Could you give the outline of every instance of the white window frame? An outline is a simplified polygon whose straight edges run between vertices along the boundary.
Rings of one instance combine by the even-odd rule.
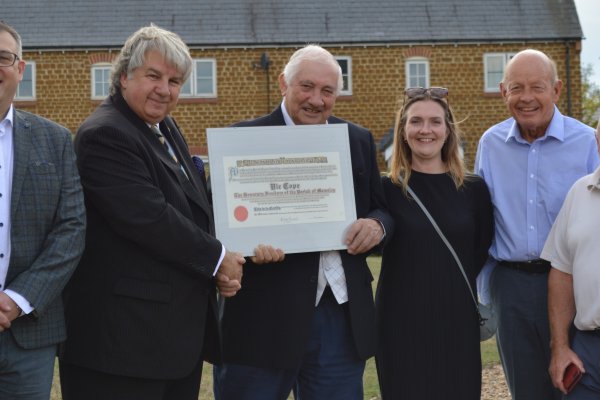
[[[508,62],[516,53],[512,52],[513,53],[484,53],[483,57],[484,71],[484,93],[499,93],[500,91],[499,84],[501,81],[504,74],[505,67]],[[490,63],[492,58],[499,58],[502,63],[502,71],[493,71],[496,73],[500,73],[500,81],[496,82],[491,82],[489,75],[490,73],[489,69],[491,68]]]
[[[110,90],[110,73],[113,66],[109,63],[98,63],[91,66],[91,98],[94,100],[100,100],[104,99],[109,96]],[[96,71],[100,70],[105,71],[107,70],[108,74],[106,84],[108,82],[107,93],[102,93],[100,94],[96,93],[96,80],[95,82],[96,72]]]
[[[36,100],[36,66],[35,62],[30,61],[26,61],[25,65],[26,71],[29,66],[31,71],[32,91],[31,95],[25,96],[20,93],[20,84],[17,88],[17,91],[15,97],[15,101],[31,101]]]
[[[344,96],[349,96],[353,94],[352,87],[352,56],[335,56],[335,58],[338,62],[341,61],[346,61],[346,72],[345,74],[342,68],[342,77],[345,78],[344,83],[347,83],[346,87],[341,88],[339,95]]]
[[[413,87],[418,86],[426,88],[430,87],[430,69],[429,60],[424,57],[409,57],[405,62],[405,88]],[[425,65],[425,77],[424,75],[425,80],[424,84],[413,85],[411,82],[410,66],[414,64],[419,65]],[[417,78],[421,78],[419,75]]]
[[[216,59],[212,58],[201,58],[199,59],[194,59],[192,65],[192,71],[188,79],[185,83],[184,86],[189,83],[191,85],[190,92],[186,93],[183,90],[183,85],[180,94],[180,98],[217,98],[217,82]],[[197,85],[197,68],[199,64],[207,62],[211,64],[212,83],[211,92],[198,92]]]

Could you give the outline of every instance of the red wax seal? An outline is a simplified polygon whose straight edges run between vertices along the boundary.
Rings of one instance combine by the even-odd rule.
[[[235,219],[241,222],[244,222],[248,217],[248,211],[246,207],[242,206],[239,206],[234,209],[234,215]]]

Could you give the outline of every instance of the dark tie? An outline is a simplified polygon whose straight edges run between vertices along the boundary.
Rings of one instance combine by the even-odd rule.
[[[151,125],[150,128],[156,136],[160,142],[174,161],[178,164],[185,175],[189,179],[185,170],[181,164],[180,165],[179,161],[172,148],[162,133],[157,125]]]

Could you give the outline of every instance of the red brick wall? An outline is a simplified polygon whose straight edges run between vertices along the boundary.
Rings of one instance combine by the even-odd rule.
[[[557,61],[559,77],[565,82],[559,106],[563,113],[567,114],[566,75],[566,48],[564,43],[535,43],[531,44],[479,44],[406,46],[336,47],[327,48],[335,55],[352,57],[353,96],[339,98],[335,107],[335,115],[370,128],[378,142],[393,124],[397,109],[401,104],[405,81],[404,60],[412,55],[428,56],[430,68],[430,82],[432,86],[444,86],[450,89],[449,100],[459,120],[466,119],[461,125],[464,136],[466,163],[471,167],[479,137],[491,125],[509,117],[500,95],[484,94],[483,54],[493,52],[514,52],[530,47],[544,51]],[[194,150],[206,151],[206,127],[222,127],[243,119],[253,118],[271,111],[281,100],[277,77],[294,49],[290,48],[267,49],[222,49],[192,50],[193,58],[215,58],[217,62],[217,99],[181,100],[174,114]],[[95,62],[109,61],[116,52],[102,51],[46,51],[25,53],[24,59],[36,62],[36,82],[37,100],[33,102],[19,102],[17,106],[57,121],[75,132],[80,124],[100,103],[91,99],[91,65]],[[579,43],[572,45],[570,67],[571,73],[572,115],[578,119],[581,115],[581,80]],[[265,70],[255,67],[266,50],[271,60],[269,74],[269,97]]]

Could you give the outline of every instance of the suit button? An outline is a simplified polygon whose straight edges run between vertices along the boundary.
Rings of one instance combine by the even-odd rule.
[[[317,277],[313,275],[313,276],[310,277],[310,283],[314,283],[317,282]]]

